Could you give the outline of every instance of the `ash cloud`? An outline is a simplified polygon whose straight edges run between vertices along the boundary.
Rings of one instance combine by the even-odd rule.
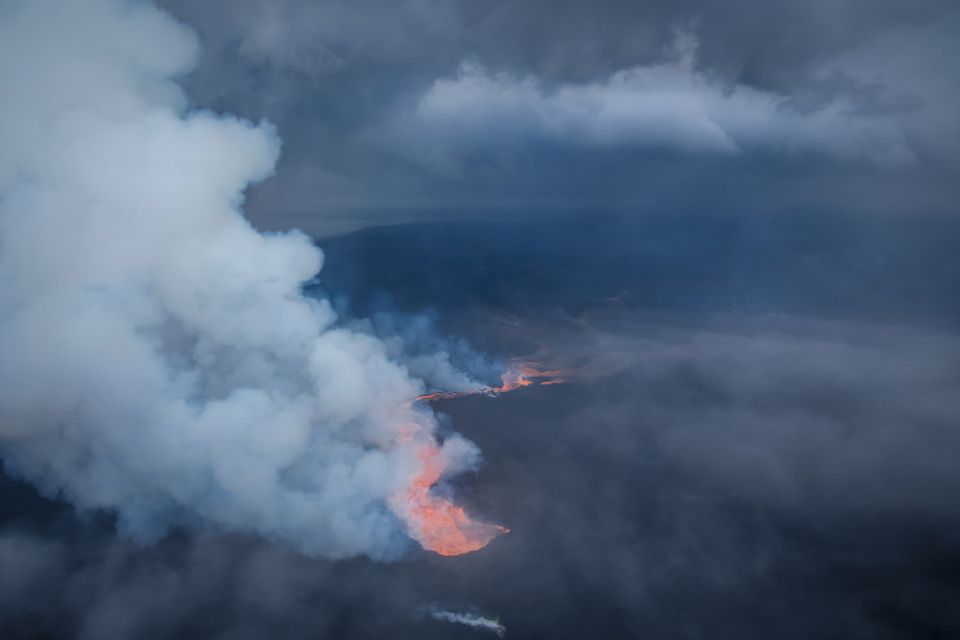
[[[323,255],[301,232],[261,235],[241,215],[245,188],[271,174],[281,146],[273,126],[192,110],[175,80],[193,68],[198,45],[192,31],[149,4],[100,0],[93,2],[6,2],[0,38],[0,83],[5,89],[0,125],[0,336],[0,445],[6,469],[86,511],[116,511],[119,529],[141,540],[155,540],[175,525],[253,532],[318,555],[396,558],[409,544],[402,521],[389,505],[418,472],[417,446],[433,443],[437,421],[429,410],[409,405],[425,384],[392,357],[398,349],[373,336],[341,326],[329,303],[302,294],[302,287],[321,269]],[[471,444],[453,434],[445,440],[440,459],[450,468],[468,469],[479,454]],[[422,356],[419,370],[442,364],[446,376],[456,375],[448,359]]]

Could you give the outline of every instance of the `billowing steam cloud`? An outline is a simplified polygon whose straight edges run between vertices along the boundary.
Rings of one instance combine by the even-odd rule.
[[[174,78],[190,70],[198,49],[192,33],[151,5],[117,0],[21,0],[0,5],[0,333],[0,449],[9,469],[52,493],[60,493],[81,508],[115,511],[122,531],[147,541],[178,525],[249,531],[293,544],[302,551],[336,557],[364,554],[379,558],[396,556],[425,527],[423,506],[404,503],[412,488],[431,511],[448,512],[453,506],[425,495],[423,461],[430,460],[429,479],[463,470],[478,460],[476,447],[455,435],[437,447],[433,414],[409,401],[425,390],[375,337],[335,326],[336,316],[326,303],[302,296],[301,286],[321,268],[322,254],[300,232],[262,236],[240,214],[245,187],[271,174],[281,146],[272,127],[190,110]]]

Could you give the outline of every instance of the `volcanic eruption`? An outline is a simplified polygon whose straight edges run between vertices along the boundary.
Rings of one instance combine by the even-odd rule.
[[[406,520],[409,533],[423,548],[445,556],[454,556],[476,551],[484,547],[494,538],[509,531],[503,526],[481,522],[471,519],[462,508],[443,498],[431,494],[431,489],[439,480],[444,470],[440,448],[427,444],[420,447],[418,457],[422,465],[420,473],[416,475],[408,488],[394,498],[394,506]]]
[[[565,369],[548,367],[533,361],[520,359],[514,359],[509,362],[506,370],[501,376],[500,385],[493,387],[485,386],[463,391],[436,391],[418,396],[415,400],[426,402],[481,394],[495,396],[529,386],[564,384],[571,372]]]
[[[192,69],[199,53],[195,34],[149,2],[46,0],[5,4],[0,31],[0,82],[6,88],[0,114],[0,369],[0,450],[7,470],[84,510],[114,512],[120,532],[146,543],[179,526],[259,534],[308,554],[336,558],[364,555],[377,559],[396,559],[409,545],[408,532],[426,548],[448,555],[479,549],[504,528],[473,522],[460,508],[430,491],[441,478],[465,471],[480,460],[476,446],[454,435],[437,442],[437,420],[429,408],[409,406],[426,384],[392,354],[383,340],[346,327],[329,302],[303,294],[323,266],[323,253],[302,232],[259,233],[242,214],[246,188],[272,175],[281,144],[273,126],[194,109],[176,80]]]

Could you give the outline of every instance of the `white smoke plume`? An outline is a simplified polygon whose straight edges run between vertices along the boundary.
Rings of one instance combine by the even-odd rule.
[[[9,470],[83,508],[115,511],[121,531],[147,541],[177,525],[256,533],[289,543],[305,552],[335,557],[364,554],[377,558],[396,557],[409,543],[398,498],[419,472],[423,447],[434,447],[435,416],[408,401],[424,391],[423,384],[389,356],[381,339],[334,326],[336,315],[326,303],[302,296],[301,286],[321,268],[322,255],[302,233],[260,234],[241,215],[244,188],[272,173],[281,146],[272,126],[191,110],[175,79],[191,69],[198,51],[194,34],[149,3],[125,0],[0,0],[0,355],[0,452]],[[479,458],[475,446],[456,436],[447,438],[438,454],[447,474],[465,469]]]
[[[461,624],[475,628],[490,631],[494,633],[499,637],[503,637],[506,633],[506,628],[496,618],[490,618],[476,614],[470,613],[449,611],[433,605],[429,612],[430,616],[436,620],[457,624]]]

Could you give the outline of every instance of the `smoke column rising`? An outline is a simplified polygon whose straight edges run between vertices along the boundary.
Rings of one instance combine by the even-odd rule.
[[[377,558],[396,557],[409,544],[401,496],[420,477],[424,447],[446,475],[470,468],[480,456],[474,445],[455,435],[436,446],[436,422],[429,408],[410,403],[425,387],[390,357],[380,339],[334,326],[336,315],[325,302],[304,298],[300,287],[322,267],[322,253],[300,232],[264,235],[253,229],[240,212],[245,187],[271,174],[281,146],[272,126],[191,110],[175,79],[193,68],[198,46],[191,32],[150,4],[111,0],[76,2],[45,0],[0,3],[0,313],[0,449],[9,470],[83,508],[115,511],[121,531],[143,540],[154,539],[175,525],[253,532],[292,544],[304,552],[336,557],[364,554]]]

